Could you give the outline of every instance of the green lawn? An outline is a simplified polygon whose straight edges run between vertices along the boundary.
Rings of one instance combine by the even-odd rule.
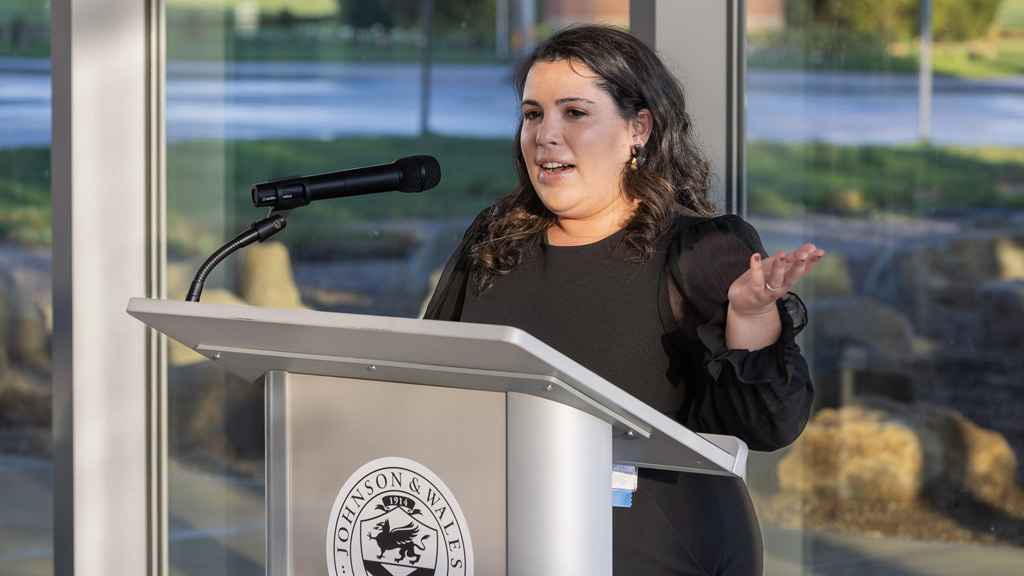
[[[215,4],[209,0],[166,0],[167,9],[187,8],[192,9],[225,9],[232,10],[239,4],[243,2],[250,4],[254,4],[259,7],[259,11],[265,13],[276,13],[286,10],[295,16],[310,17],[330,16],[336,13],[338,8],[337,0],[218,0]]]
[[[514,180],[510,167],[510,142],[505,139],[476,139],[429,136],[421,138],[379,138],[326,141],[199,142],[173,144],[168,147],[168,225],[172,248],[176,256],[207,254],[251,222],[266,216],[266,209],[253,208],[250,197],[251,184],[294,174],[308,175],[384,163],[411,154],[433,154],[442,165],[441,185],[421,194],[386,193],[318,203],[295,210],[283,235],[295,247],[312,240],[344,236],[346,223],[387,219],[470,217],[512,188]],[[1024,210],[1024,148],[968,148],[925,146],[841,146],[817,143],[784,144],[753,141],[748,144],[749,207],[752,212],[782,215],[807,212],[825,212],[849,214],[888,213],[927,217],[941,211],[983,209]],[[50,240],[49,149],[43,148],[0,150],[0,239],[45,246]],[[218,229],[226,212],[231,230]],[[195,233],[203,229],[209,238]]]
[[[999,41],[998,50],[992,55],[980,55],[969,46],[961,44],[945,45],[937,45],[933,53],[933,69],[936,74],[973,78],[984,78],[1014,76],[1024,74],[1024,35],[1020,36],[1004,37]]]
[[[941,211],[982,209],[1024,210],[1024,148],[966,148],[919,145],[905,146],[841,146],[818,143],[783,144],[751,141],[748,145],[748,167],[749,207],[752,212],[784,215],[805,211],[856,214],[874,212],[889,212],[926,217]]]
[[[51,217],[50,206],[50,148],[19,148],[17,149],[0,149],[0,240],[11,241],[30,246],[49,246],[51,241],[50,228]]]
[[[27,23],[40,24],[45,24],[49,22],[49,2],[42,0],[4,0],[0,5],[0,23],[6,24],[18,18],[24,19]]]
[[[326,202],[296,209],[289,218],[289,228],[279,236],[293,246],[346,234],[344,224],[369,220],[413,218],[445,218],[470,217],[510,190],[514,180],[511,170],[510,139],[480,139],[426,136],[421,138],[381,138],[320,141],[296,140],[253,142],[192,142],[168,146],[168,226],[173,248],[180,255],[193,255],[211,251],[227,238],[197,238],[191,230],[216,230],[213,222],[203,223],[204,212],[195,210],[195,206],[209,205],[211,199],[230,214],[238,231],[266,215],[268,209],[252,207],[250,188],[255,183],[290,175],[308,175],[386,163],[412,154],[431,154],[439,160],[442,171],[441,184],[420,194],[384,193]],[[214,213],[208,218],[221,218]]]
[[[1004,29],[1024,29],[1024,0],[1003,0],[997,15],[997,23]]]

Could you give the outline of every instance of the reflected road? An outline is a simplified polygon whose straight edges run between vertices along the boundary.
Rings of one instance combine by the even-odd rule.
[[[313,63],[245,63],[169,62],[167,86],[167,137],[170,142],[198,139],[263,139],[280,138],[323,139],[365,135],[417,135],[420,127],[420,70],[417,64]],[[750,70],[748,76],[747,138],[776,141],[817,140],[842,144],[865,143],[898,144],[917,140],[917,77],[912,75],[836,74],[782,71]],[[931,140],[937,144],[1024,146],[1024,77],[982,81],[936,78],[932,106]],[[515,128],[517,105],[511,86],[508,65],[436,64],[432,69],[429,126],[432,133],[476,137],[509,137]],[[48,145],[50,138],[50,112],[49,61],[44,59],[0,59],[0,147]]]

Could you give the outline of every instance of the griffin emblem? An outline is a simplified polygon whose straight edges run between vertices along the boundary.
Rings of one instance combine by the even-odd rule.
[[[397,549],[399,553],[395,560],[400,562],[407,557],[410,564],[416,564],[422,556],[416,553],[416,549],[427,550],[422,544],[423,540],[429,538],[429,533],[419,537],[419,544],[415,540],[420,529],[411,522],[404,526],[391,530],[389,519],[385,519],[375,524],[371,532],[366,533],[368,537],[375,541],[381,552],[377,557],[378,560],[383,559],[386,552]]]

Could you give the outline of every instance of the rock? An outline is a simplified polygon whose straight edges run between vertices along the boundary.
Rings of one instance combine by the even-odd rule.
[[[304,309],[293,275],[288,249],[281,242],[268,242],[261,244],[253,244],[238,252],[238,273],[237,277],[238,295],[251,305],[256,306],[291,309]]]
[[[1015,348],[1019,350],[1024,348],[1024,280],[1011,280],[986,283],[979,289],[981,306],[982,343],[989,348],[998,349]]]
[[[210,362],[183,366],[171,366],[169,370],[168,402],[169,408],[168,437],[174,440],[174,450],[178,459],[194,464],[232,469],[249,461],[262,460],[264,433],[263,387],[251,382],[247,382]],[[233,473],[244,472],[233,469]],[[244,470],[248,474],[255,470]]]
[[[1020,238],[1002,237],[995,238],[994,250],[999,269],[999,277],[1002,279],[1024,279],[1024,239]]]
[[[840,409],[822,409],[810,422],[787,456],[778,463],[777,470],[780,489],[839,499],[861,499],[906,502],[916,499],[921,490],[927,457],[924,452],[927,448],[909,427],[891,421],[886,413],[857,406],[851,406]]]
[[[914,399],[913,379],[907,367],[913,354],[914,333],[909,321],[903,314],[865,296],[840,296],[809,301],[809,324],[806,332],[810,335],[813,361],[816,407],[836,407],[847,404],[860,396],[883,396],[894,400],[910,401]]]
[[[836,250],[830,250],[825,258],[817,264],[812,274],[802,282],[811,284],[808,294],[817,299],[848,295],[854,292],[849,260],[845,254]],[[802,295],[803,288],[798,285],[796,291]]]
[[[904,243],[891,247],[878,259],[865,284],[865,292],[886,305],[906,313],[919,334],[949,343],[977,341],[982,335],[977,312],[981,304],[979,288],[989,282],[1024,279],[1024,234],[1018,231],[998,231],[976,230],[951,236]]]
[[[818,298],[808,303],[809,331],[813,338],[815,349],[814,359],[816,371],[842,368],[841,362],[844,347],[856,346],[865,350],[868,356],[865,361],[875,367],[883,366],[888,368],[899,365],[913,354],[914,329],[904,314],[869,297],[859,296],[842,296],[827,298]]]
[[[823,409],[814,417],[790,451],[776,466],[780,489],[802,493],[807,498],[893,502],[911,505],[922,501],[945,503],[965,497],[986,502],[996,502],[1012,491],[1016,480],[1016,456],[1003,435],[976,426],[956,411],[923,403],[908,404],[877,400],[836,409]]]
[[[11,272],[0,266],[0,369],[6,370],[16,363],[48,368],[50,364],[50,336],[52,320],[28,295]]]
[[[199,264],[191,261],[178,262],[168,261],[166,271],[166,293],[170,299],[179,301],[184,299],[198,268]],[[201,300],[205,301],[205,294],[213,287],[206,285],[201,295]]]
[[[991,503],[1003,500],[1016,483],[1016,458],[1015,453],[1001,434],[978,426],[954,411],[952,415],[956,421],[958,433],[948,457],[952,464],[949,478],[953,483],[961,485],[967,493],[982,501]],[[962,453],[958,453],[954,448],[962,448]]]
[[[168,362],[170,366],[186,366],[208,361],[206,357],[174,340],[168,338]],[[204,289],[201,295],[201,302],[208,303],[239,305],[245,305],[247,303],[231,292],[223,289]]]
[[[223,270],[217,266],[206,280],[200,301],[207,302],[217,298],[228,298],[224,303],[291,309],[308,309],[303,304],[294,278],[290,256],[287,247],[278,241],[250,245],[234,253],[219,266],[224,267],[234,259],[235,267],[233,276],[230,268]],[[197,261],[168,263],[167,274],[167,291],[170,298],[179,300],[183,299],[200,265]],[[237,296],[233,298],[225,296],[226,291],[221,288],[224,282],[234,285]],[[219,295],[213,296],[215,290],[220,290]]]

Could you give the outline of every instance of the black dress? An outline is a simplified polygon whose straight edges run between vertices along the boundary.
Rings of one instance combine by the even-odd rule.
[[[728,286],[747,269],[752,252],[764,252],[755,230],[735,215],[709,219],[689,213],[680,215],[658,244],[655,259],[643,264],[631,261],[629,249],[621,243],[624,231],[588,246],[552,246],[539,237],[527,250],[520,265],[481,296],[474,285],[466,252],[477,237],[483,217],[477,219],[446,269],[425,314],[427,318],[507,325],[522,329],[694,431],[736,435],[753,449],[772,450],[791,443],[803,429],[810,409],[812,393],[807,367],[793,338],[805,322],[805,308],[792,294],[779,301],[783,332],[776,345],[752,352],[725,349],[724,328]],[[643,469],[631,508],[613,509],[614,575],[761,574],[762,546],[757,520],[744,483],[736,478]]]

